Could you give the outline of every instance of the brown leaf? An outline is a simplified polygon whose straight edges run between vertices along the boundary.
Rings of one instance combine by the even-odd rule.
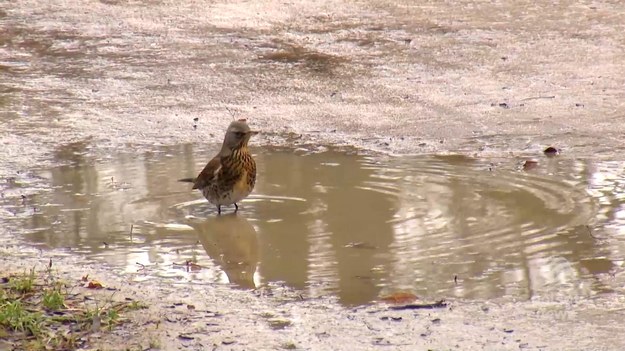
[[[538,161],[534,160],[526,160],[523,164],[523,170],[530,170],[535,168],[538,167]]]
[[[395,292],[395,293],[381,297],[381,300],[388,303],[401,304],[411,302],[417,299],[417,296],[409,292]]]
[[[103,285],[99,282],[95,280],[93,280],[89,282],[85,287],[91,289],[102,289],[103,287]]]
[[[188,261],[186,262],[187,268],[187,270],[192,272],[199,271],[202,269],[202,266],[190,261]]]

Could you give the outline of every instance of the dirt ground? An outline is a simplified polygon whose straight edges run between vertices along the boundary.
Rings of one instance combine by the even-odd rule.
[[[518,152],[537,153],[550,144],[573,156],[622,160],[625,100],[625,4],[617,1],[560,2],[536,1],[458,1],[401,2],[332,0],[315,2],[249,1],[22,1],[0,2],[0,191],[9,187],[9,180],[35,169],[55,165],[53,154],[58,145],[85,140],[92,155],[105,155],[112,150],[145,150],[156,145],[219,142],[232,115],[246,118],[263,133],[257,144],[291,145],[296,142],[354,146],[401,155],[419,153],[461,153],[484,157]],[[116,290],[116,296],[128,296],[148,303],[149,309],[135,312],[124,327],[94,336],[89,348],[107,350],[133,349],[196,350],[362,350],[381,349],[404,350],[625,350],[623,274],[606,278],[613,293],[584,296],[537,296],[527,301],[450,301],[446,309],[394,311],[381,304],[346,309],[331,299],[310,298],[283,287],[269,287],[253,292],[212,285],[164,285],[155,280],[137,283],[101,265],[54,250],[40,252],[27,246],[1,227],[0,266],[4,272],[45,265],[51,257],[58,272],[71,280],[88,273]]]
[[[310,350],[370,350],[374,349],[415,350],[618,350],[624,347],[622,319],[624,315],[622,293],[594,297],[543,296],[527,301],[474,301],[450,300],[445,308],[411,310],[393,310],[392,306],[380,303],[354,308],[344,308],[331,299],[311,298],[280,286],[267,287],[254,292],[232,289],[222,285],[167,285],[154,281],[134,282],[103,267],[78,257],[20,247],[2,247],[0,261],[4,271],[21,271],[35,267],[44,270],[51,258],[57,275],[69,282],[77,281],[86,274],[104,284],[109,290],[96,294],[85,288],[82,292],[102,301],[131,299],[146,303],[150,308],[124,315],[129,321],[110,332],[105,330],[89,336],[89,350],[274,350],[287,349]]]
[[[617,350],[623,346],[621,334],[623,328],[618,321],[623,318],[622,297],[614,295],[600,298],[568,298],[564,296],[543,297],[530,301],[450,301],[446,308],[427,310],[392,310],[389,305],[377,304],[355,308],[345,308],[328,299],[310,299],[286,288],[273,287],[254,292],[235,290],[222,286],[161,285],[155,282],[132,283],[122,276],[113,274],[104,267],[85,262],[79,258],[22,248],[17,256],[15,247],[4,248],[0,257],[4,270],[17,271],[31,268],[36,265],[43,270],[51,258],[59,276],[69,281],[75,281],[85,274],[104,283],[109,290],[94,297],[103,301],[130,298],[147,303],[148,309],[128,314],[129,322],[111,332],[105,331],[91,335],[89,349],[108,350],[184,349],[253,350],[297,349],[308,350],[368,350],[380,348],[399,350],[449,350],[453,349],[470,350]],[[87,295],[93,294],[85,289]]]

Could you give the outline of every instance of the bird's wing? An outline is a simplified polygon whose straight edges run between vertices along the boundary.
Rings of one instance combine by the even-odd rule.
[[[193,189],[201,189],[205,187],[216,180],[220,169],[221,169],[221,161],[219,155],[208,162],[208,163],[200,173],[196,179],[194,183]]]

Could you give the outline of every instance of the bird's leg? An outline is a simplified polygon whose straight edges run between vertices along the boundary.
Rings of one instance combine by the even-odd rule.
[[[235,214],[238,210],[238,206],[235,202],[234,204],[235,208]]]
[[[221,213],[221,205],[217,205],[217,209],[219,216]]]

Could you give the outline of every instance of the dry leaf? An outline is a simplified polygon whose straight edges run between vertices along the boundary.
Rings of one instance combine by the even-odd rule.
[[[102,289],[103,287],[103,286],[100,282],[93,280],[89,282],[85,287],[91,289]]]
[[[187,268],[187,270],[192,272],[199,271],[202,269],[202,266],[190,261],[188,261],[186,262]]]
[[[523,164],[523,170],[530,170],[536,168],[538,165],[538,161],[534,160],[526,160]]]

